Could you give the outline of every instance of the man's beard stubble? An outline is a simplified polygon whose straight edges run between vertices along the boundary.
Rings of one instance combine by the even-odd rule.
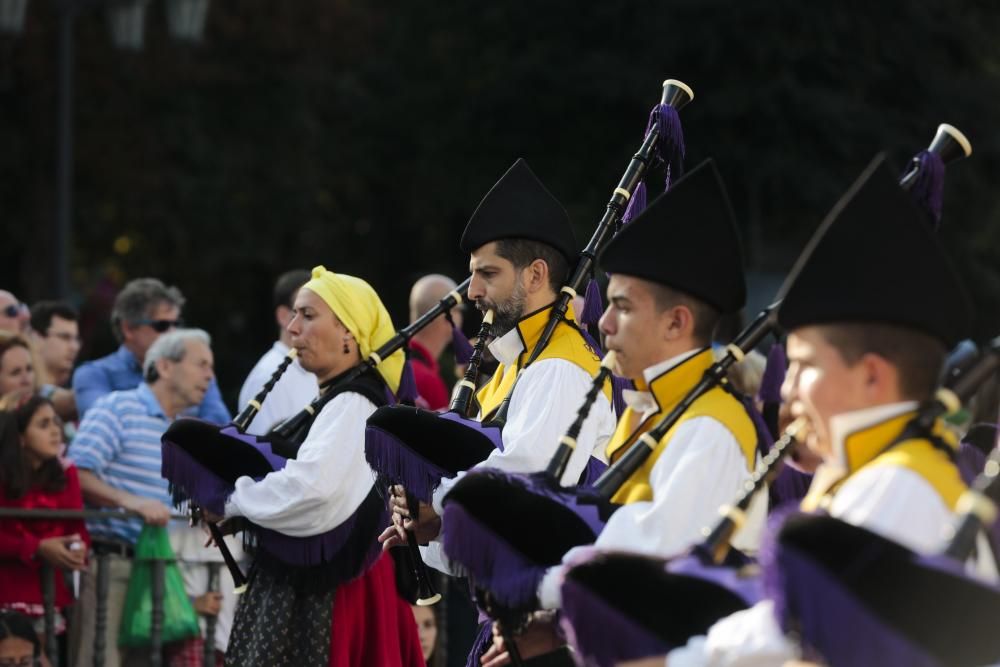
[[[494,310],[494,321],[492,327],[492,334],[495,338],[499,338],[514,329],[524,314],[526,298],[526,290],[521,282],[517,282],[510,296],[503,302],[492,304],[484,301],[482,305],[477,304],[482,312],[492,307]]]

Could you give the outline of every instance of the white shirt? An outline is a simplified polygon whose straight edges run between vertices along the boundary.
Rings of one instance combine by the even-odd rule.
[[[595,546],[600,550],[634,552],[667,558],[679,554],[703,538],[703,529],[711,529],[720,518],[719,510],[723,505],[732,503],[751,476],[743,451],[732,432],[712,416],[691,418],[675,428],[668,445],[652,467],[649,480],[654,499],[626,504],[616,510],[598,537]],[[752,552],[757,550],[766,519],[767,502],[766,493],[759,493],[750,506],[744,527],[734,536],[733,543],[737,548]],[[559,608],[559,594],[564,566],[558,566],[547,573],[539,588],[540,601],[545,608]],[[699,351],[695,350],[672,358],[646,369],[644,376],[648,383]],[[648,392],[627,392],[626,398],[635,411],[646,405],[643,418],[658,407]],[[576,556],[572,550],[564,558],[564,564]]]
[[[482,462],[474,467],[492,467],[510,472],[527,473],[543,471],[556,451],[560,437],[564,435],[575,418],[587,392],[593,384],[593,378],[575,363],[562,359],[545,359],[533,363],[524,370],[511,397],[507,421],[503,429],[503,451],[495,450]],[[615,417],[610,403],[602,393],[598,396],[584,424],[561,481],[565,485],[576,485],[591,456],[606,460],[604,450],[615,428]],[[517,330],[513,330],[488,345],[493,356],[507,367],[513,366],[524,348]],[[427,564],[446,573],[450,572],[441,547],[441,534],[423,550]],[[455,478],[442,480],[432,499],[433,508],[439,515],[443,513],[443,499],[464,472]]]
[[[207,532],[200,527],[193,527],[181,522],[171,522],[168,527],[171,546],[177,558],[177,564],[183,580],[186,593],[191,597],[197,597],[209,591],[209,563],[223,563],[220,549],[214,546],[206,547]],[[222,651],[226,651],[238,600],[234,590],[235,586],[231,575],[226,567],[219,567],[219,576],[212,590],[222,594],[222,602],[220,611],[216,618],[215,633],[215,649]],[[233,536],[225,536],[225,541],[235,559],[245,574],[249,561],[242,549],[242,540]],[[199,617],[203,635],[207,624],[204,617]]]
[[[304,370],[296,358],[289,366],[264,400],[259,411],[247,429],[248,433],[259,435],[265,434],[276,424],[299,412],[317,396],[319,391],[317,378],[314,374]],[[245,379],[239,394],[239,406],[241,410],[255,397],[287,355],[289,347],[280,341],[276,342],[259,360]]]
[[[235,490],[226,503],[226,516],[241,515],[260,526],[278,531],[293,537],[304,537],[324,533],[340,525],[355,512],[372,488],[375,477],[364,457],[365,420],[377,409],[370,400],[356,393],[345,391],[328,402],[317,416],[295,459],[289,460],[283,469],[269,474],[257,483],[251,477],[240,477],[235,484]]]
[[[921,475],[900,466],[879,465],[863,469],[847,479],[837,491],[828,509],[830,515],[888,538],[914,551],[926,554],[940,552],[955,516],[934,488]],[[671,667],[751,667],[777,664],[798,657],[798,647],[784,636],[773,615],[771,601],[765,600],[748,610],[741,611],[716,623],[705,637],[695,637],[684,647],[672,651],[666,660]],[[830,420],[831,439],[835,452],[843,452],[843,440],[847,434],[910,411],[917,406],[912,401],[842,414]],[[990,565],[981,557],[983,576],[989,577]],[[980,548],[980,554],[989,554]]]

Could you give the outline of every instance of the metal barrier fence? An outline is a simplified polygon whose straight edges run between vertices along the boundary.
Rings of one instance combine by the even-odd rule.
[[[107,599],[110,586],[109,554],[94,554],[97,563],[94,656],[94,667],[103,667],[107,651],[116,649],[105,645],[108,610]],[[55,520],[81,519],[90,520],[101,520],[135,518],[143,519],[139,513],[122,510],[65,510],[0,508],[0,519]],[[162,656],[163,602],[166,560],[153,560],[152,565],[152,580],[151,591],[152,603],[150,660],[153,667],[162,667]],[[59,656],[55,625],[55,568],[42,560],[41,581],[44,612],[44,648],[52,667],[59,667]],[[216,616],[207,616],[204,643],[204,666],[215,666],[215,636]],[[204,563],[209,569],[208,593],[212,591],[219,581],[220,563]],[[188,521],[188,515],[172,514],[171,519]],[[172,562],[183,562],[180,558]]]

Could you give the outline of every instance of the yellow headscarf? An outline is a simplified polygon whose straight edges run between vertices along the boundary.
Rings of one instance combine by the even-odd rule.
[[[331,272],[321,265],[312,269],[312,278],[302,287],[316,293],[330,308],[351,333],[357,342],[363,359],[367,359],[372,352],[391,339],[396,332],[388,312],[373,288],[366,281],[353,276]],[[393,392],[397,392],[405,362],[405,354],[402,349],[383,359],[376,368]]]

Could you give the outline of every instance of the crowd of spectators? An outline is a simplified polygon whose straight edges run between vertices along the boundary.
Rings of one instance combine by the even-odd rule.
[[[138,536],[144,524],[166,526],[190,601],[203,620],[214,616],[216,661],[221,666],[235,610],[234,584],[226,568],[213,567],[220,575],[211,587],[208,563],[221,563],[220,550],[207,546],[203,530],[176,519],[167,482],[161,477],[161,436],[175,418],[189,415],[222,425],[232,418],[216,383],[210,337],[204,330],[186,327],[183,317],[184,294],[154,278],[139,278],[125,284],[114,301],[109,324],[119,347],[107,356],[80,362],[81,342],[78,311],[67,301],[41,301],[29,307],[10,291],[0,290],[0,507],[23,509],[124,509],[128,515],[90,520],[0,519],[0,650],[31,656],[31,664],[47,664],[42,580],[49,568],[55,572],[55,632],[68,665],[93,665],[96,641],[97,555],[108,570],[104,645],[106,666],[141,665],[149,661],[148,650],[118,648],[118,634]],[[311,274],[302,269],[285,272],[276,280],[272,305],[278,338],[249,371],[238,396],[241,406],[256,395],[289,350],[288,324],[296,294]],[[461,318],[457,311],[411,340],[411,353],[423,406],[438,410],[447,406],[449,389],[437,364]],[[317,378],[295,362],[283,375],[248,430],[262,434],[306,405],[318,392]],[[456,286],[447,276],[432,275],[417,281],[411,295],[412,320]],[[165,665],[202,665],[204,637],[164,646]],[[415,609],[427,658],[436,646],[435,616]],[[247,562],[239,540],[229,537],[226,543],[245,569]]]

